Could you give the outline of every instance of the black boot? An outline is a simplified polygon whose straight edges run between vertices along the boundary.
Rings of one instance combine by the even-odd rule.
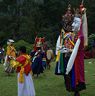
[[[75,96],[80,96],[80,93],[79,92],[75,92],[74,95]]]

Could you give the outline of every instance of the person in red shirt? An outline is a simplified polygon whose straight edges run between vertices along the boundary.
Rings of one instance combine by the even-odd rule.
[[[13,66],[15,66],[17,70],[16,70],[18,74],[18,96],[35,96],[35,91],[33,82],[31,72],[31,65],[29,64],[31,64],[30,60],[30,56],[26,53],[26,47],[22,46],[21,48],[20,46],[20,53],[19,51],[20,54],[21,55],[16,58],[16,64]]]

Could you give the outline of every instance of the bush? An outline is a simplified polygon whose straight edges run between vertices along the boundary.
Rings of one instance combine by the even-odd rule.
[[[89,50],[92,49],[93,45],[94,47],[95,41],[95,34],[91,34],[90,36],[89,34],[88,41],[88,48]]]
[[[33,44],[31,44],[23,40],[19,40],[18,42],[14,43],[14,45],[17,51],[18,51],[21,46],[25,46],[27,50],[27,53],[30,53],[33,48]]]

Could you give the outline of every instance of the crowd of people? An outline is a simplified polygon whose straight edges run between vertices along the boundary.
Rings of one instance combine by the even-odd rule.
[[[38,37],[36,37],[35,40],[34,44],[33,49],[30,50],[33,50],[29,53],[26,52],[26,47],[24,46],[22,46],[18,49],[20,50],[16,50],[15,46],[14,45],[14,40],[12,39],[8,39],[7,43],[7,47],[5,52],[4,53],[4,49],[1,45],[0,50],[0,65],[1,63],[3,64],[5,73],[8,74],[9,77],[12,73],[17,72],[18,76],[17,74],[18,82],[18,96],[35,96],[35,90],[32,78],[32,75],[33,77],[36,73],[36,77],[37,77],[47,69],[50,69],[50,62],[52,61],[53,57],[53,53],[52,49],[51,49],[44,44],[45,42],[45,38],[43,37],[44,38]]]

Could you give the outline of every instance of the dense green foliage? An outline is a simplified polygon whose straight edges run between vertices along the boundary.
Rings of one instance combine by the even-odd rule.
[[[29,42],[33,43],[36,35],[41,36],[45,36],[47,41],[52,41],[52,44],[55,44],[59,29],[59,24],[61,20],[61,17],[65,12],[69,3],[71,3],[72,7],[79,7],[81,0],[0,0],[0,41],[5,42],[8,38],[12,38],[16,40],[17,41],[21,39],[22,39]],[[94,20],[95,14],[94,10],[95,8],[94,3],[95,5],[95,0],[84,0],[84,5],[86,6],[87,10],[88,23],[89,29],[89,34],[94,33],[95,19]],[[90,5],[92,6],[89,6]]]
[[[14,43],[14,45],[17,51],[18,51],[21,46],[26,46],[27,52],[28,53],[30,53],[33,48],[33,45],[23,40],[19,40],[18,42]]]
[[[88,40],[88,45],[87,49],[90,50],[93,48],[91,47],[95,47],[95,34],[91,34],[91,36],[90,34],[88,38],[89,42]]]

